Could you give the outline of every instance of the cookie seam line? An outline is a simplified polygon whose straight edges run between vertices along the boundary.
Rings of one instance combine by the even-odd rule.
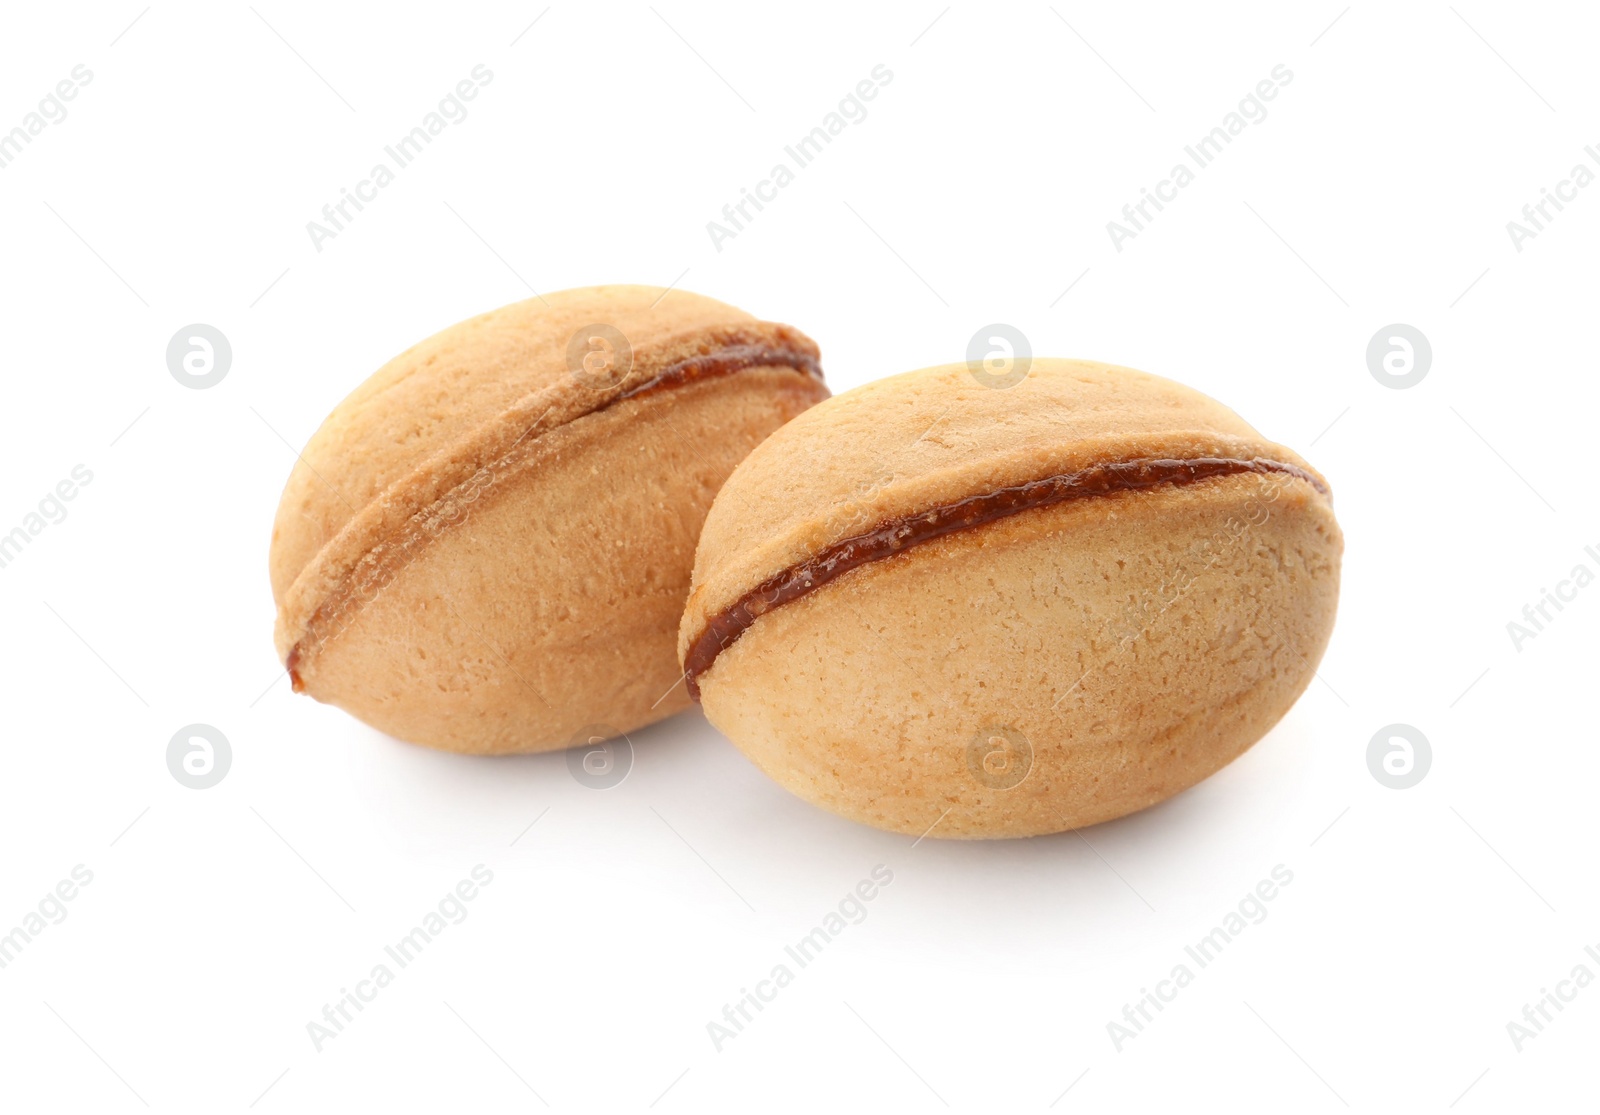
[[[799,373],[812,383],[827,390],[815,344],[788,327],[762,323],[740,324],[706,330],[711,336],[721,331],[731,342],[667,363],[660,371],[586,409],[559,420],[529,437],[543,419],[543,413],[495,459],[480,466],[414,511],[395,528],[365,547],[337,582],[309,611],[284,661],[297,692],[303,688],[295,666],[345,627],[326,632],[324,613],[330,602],[345,596],[348,604],[357,605],[383,589],[416,554],[410,551],[394,568],[373,570],[378,583],[370,595],[352,587],[367,561],[394,543],[417,552],[446,527],[460,522],[465,513],[441,520],[438,511],[456,502],[469,506],[478,496],[459,502],[459,493],[479,482],[485,472],[510,471],[528,455],[528,447],[539,444],[548,435],[626,401],[762,369],[788,369]],[[568,384],[557,383],[520,401],[483,424],[479,431],[502,422],[507,415],[550,391],[568,391]],[[426,461],[400,481],[399,485],[425,471]],[[383,499],[382,492],[362,508],[363,512]],[[470,434],[456,444],[469,444],[475,437]],[[718,367],[719,358],[729,366]]]
[[[964,533],[1019,514],[1079,500],[1198,484],[1207,480],[1242,475],[1283,475],[1309,483],[1319,494],[1331,500],[1331,493],[1325,481],[1308,469],[1288,462],[1255,456],[1248,459],[1209,457],[1183,458],[1135,458],[1107,462],[971,496],[921,512],[887,519],[872,529],[828,544],[805,560],[788,565],[740,595],[703,621],[698,634],[687,644],[683,660],[687,689],[697,704],[700,699],[698,679],[712,667],[719,655],[744,635],[763,614],[801,598],[855,570],[952,534]],[[1093,490],[1077,490],[1076,486],[1088,477],[1144,468],[1156,469],[1165,475],[1116,483]],[[1031,501],[1024,495],[1015,505],[976,513],[968,522],[959,518],[962,510],[1007,496],[1035,491],[1046,493]],[[916,535],[914,525],[925,521],[932,529]],[[859,558],[851,551],[860,546],[869,552]]]

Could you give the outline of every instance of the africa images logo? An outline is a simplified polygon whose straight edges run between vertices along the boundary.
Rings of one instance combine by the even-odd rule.
[[[1576,602],[1579,592],[1595,582],[1596,574],[1586,563],[1580,561],[1571,570],[1568,577],[1557,582],[1553,591],[1541,585],[1538,601],[1522,608],[1521,620],[1508,621],[1506,628],[1515,649],[1521,654],[1524,643],[1535,639],[1565,609],[1565,605]],[[1600,567],[1600,549],[1593,545],[1585,547],[1585,555]]]

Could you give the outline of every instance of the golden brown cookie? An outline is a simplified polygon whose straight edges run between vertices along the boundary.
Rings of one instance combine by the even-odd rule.
[[[673,645],[701,525],[712,498],[736,464],[771,431],[826,396],[814,343],[800,333],[699,295],[639,286],[608,286],[555,293],[502,308],[450,327],[390,361],[335,408],[304,449],[284,491],[274,527],[270,559],[278,649],[296,687],[404,740],[469,753],[528,752],[566,747],[579,729],[624,732],[686,707]]]
[[[1159,802],[1215,772],[1261,738],[1307,686],[1333,627],[1342,543],[1326,482],[1295,453],[1266,440],[1230,410],[1187,387],[1141,372],[1090,362],[1035,359],[1025,379],[1006,390],[982,385],[966,364],[926,369],[867,384],[806,411],[763,443],[734,472],[710,509],[697,551],[693,585],[679,635],[679,656],[710,720],[782,785],[838,814],[892,831],[959,838],[1045,834],[1112,819]]]

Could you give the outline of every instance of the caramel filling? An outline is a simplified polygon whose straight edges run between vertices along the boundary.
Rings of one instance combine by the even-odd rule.
[[[791,332],[780,327],[778,344],[758,339],[746,340],[736,332],[728,336],[733,342],[668,364],[656,374],[565,420],[563,425],[598,412],[629,399],[759,367],[787,367],[803,373],[821,384],[824,378],[818,358],[804,337],[795,337],[796,343],[784,344]],[[364,571],[359,565],[341,588],[323,601],[306,626],[306,634],[290,649],[285,663],[294,691],[303,692],[305,688],[299,669],[306,653],[320,645],[329,634],[323,629],[333,624],[334,618],[347,612],[356,593],[352,581]],[[387,544],[389,562],[405,562],[432,537],[432,531],[413,529]],[[496,471],[510,462],[509,454],[489,467]],[[413,520],[413,525],[428,512],[424,508]]]
[[[804,373],[821,382],[823,374],[817,357],[801,349],[759,344],[739,344],[726,347],[675,362],[653,377],[623,392],[587,413],[605,409],[615,403],[659,390],[677,387],[699,380],[731,374],[754,367],[788,367]]]
[[[1249,473],[1286,475],[1306,481],[1326,496],[1329,490],[1321,480],[1297,465],[1265,459],[1199,458],[1187,460],[1148,458],[1098,464],[1069,474],[1058,475],[974,496],[915,515],[889,520],[870,531],[829,545],[814,557],[770,577],[710,619],[685,656],[685,680],[692,699],[700,701],[698,677],[763,614],[799,598],[865,564],[889,557],[955,532],[972,529],[1018,513],[1070,501],[1169,485],[1187,485],[1212,478]]]

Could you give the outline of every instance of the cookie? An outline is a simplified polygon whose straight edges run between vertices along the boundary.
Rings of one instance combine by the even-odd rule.
[[[677,647],[691,687],[711,721],[779,784],[842,816],[895,832],[950,837],[1010,837],[1064,831],[1133,813],[1194,785],[1244,752],[1283,716],[1308,684],[1334,625],[1342,542],[1326,481],[1294,452],[1268,441],[1226,407],[1182,385],[1132,370],[1091,362],[1034,359],[1025,378],[1004,390],[963,363],[898,375],[831,398],[780,429],[739,465],[714,502],[703,529]]]
[[[275,642],[295,687],[400,739],[453,751],[487,754],[551,750],[644,725],[687,706],[674,646],[700,528],[713,496],[738,462],[770,432],[825,397],[816,344],[798,332],[702,296],[641,286],[606,286],[540,296],[454,325],[393,359],[338,405],[306,445],[283,493],[272,535],[269,572],[277,611]]]

